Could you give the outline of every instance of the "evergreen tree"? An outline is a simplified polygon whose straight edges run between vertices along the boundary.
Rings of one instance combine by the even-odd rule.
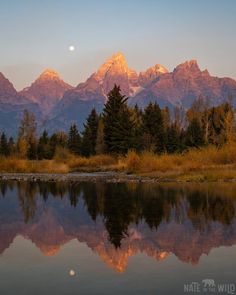
[[[166,151],[169,153],[174,153],[179,152],[181,148],[180,137],[179,131],[176,125],[175,124],[171,124],[171,125],[167,130],[167,136],[166,147]]]
[[[128,98],[122,94],[119,86],[115,85],[113,89],[108,93],[108,99],[105,105],[103,113],[104,127],[104,135],[105,143],[107,150],[107,152],[112,153],[119,153],[124,154],[130,149],[135,147],[135,140],[134,142],[135,132],[134,123],[132,119],[131,112],[127,106],[127,102]]]
[[[163,125],[166,131],[170,126],[171,124],[170,113],[169,108],[167,107],[165,107],[165,108],[161,110],[163,121]]]
[[[98,129],[98,125],[99,117],[95,109],[93,108],[87,119],[85,125],[84,123],[84,128],[82,142],[82,153],[84,156],[88,156],[93,155],[97,152],[95,150],[96,146],[97,134]]]
[[[37,143],[36,138],[30,138],[28,143],[27,158],[31,160],[33,160],[37,159]]]
[[[0,154],[4,156],[9,156],[10,152],[9,150],[8,141],[6,136],[4,132],[3,132],[1,136],[0,143]]]
[[[142,126],[142,116],[143,114],[142,109],[139,108],[137,104],[136,104],[134,108],[133,109],[133,113],[135,126],[140,127]]]
[[[165,108],[161,110],[163,120],[164,134],[164,144],[163,142],[165,149],[166,152],[167,150],[168,133],[168,132],[172,130],[170,130],[171,124],[171,122],[169,109],[170,108],[166,107]]]
[[[158,152],[159,153],[164,151],[165,147],[165,132],[162,114],[160,107],[155,103],[151,103],[145,108],[143,116],[143,131],[147,138],[149,135],[151,147],[152,146],[153,146],[154,152]]]
[[[46,130],[44,130],[43,134],[40,136],[37,149],[38,158],[39,160],[44,159],[48,159],[52,158],[50,147],[48,134]]]
[[[105,149],[104,134],[104,124],[102,118],[99,119],[97,134],[96,145],[95,151],[96,149],[96,154],[101,154],[105,153]]]
[[[137,151],[141,151],[143,146],[142,143],[142,119],[143,113],[141,109],[139,108],[137,104],[136,104],[134,108],[130,110],[131,112],[131,116],[134,126],[134,140],[135,148]]]
[[[186,150],[187,146],[186,145],[186,130],[185,130],[182,128],[179,132],[179,152],[184,152],[182,151]],[[205,141],[204,142],[205,144]]]
[[[10,137],[8,141],[9,154],[12,155],[15,153],[15,143],[13,137]]]
[[[57,132],[53,134],[50,138],[49,142],[50,148],[50,158],[53,158],[55,154],[56,148],[61,148],[65,149],[66,148],[68,143],[68,139],[67,134],[61,131],[62,132]]]
[[[70,151],[71,152],[78,155],[81,154],[81,138],[77,128],[76,124],[72,124],[70,128],[68,138],[68,147]]]
[[[186,146],[189,147],[199,147],[203,145],[204,143],[204,133],[200,123],[198,119],[197,118],[193,118],[188,127],[186,131]]]

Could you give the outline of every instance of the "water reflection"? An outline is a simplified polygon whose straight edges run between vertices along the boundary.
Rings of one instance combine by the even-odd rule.
[[[8,182],[0,182],[0,253],[4,252],[19,234],[30,240],[41,250],[44,255],[56,255],[62,246],[73,239],[86,243],[88,247],[98,254],[105,263],[116,271],[123,272],[126,268],[129,257],[141,252],[157,260],[165,259],[172,252],[182,261],[197,264],[202,254],[208,254],[213,248],[221,246],[228,246],[236,244],[236,229],[235,208],[236,198],[235,191],[236,185],[221,184],[204,185],[142,184],[85,183],[78,183],[68,184],[64,183]]]

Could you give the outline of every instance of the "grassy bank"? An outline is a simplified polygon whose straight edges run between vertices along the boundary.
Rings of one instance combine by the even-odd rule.
[[[208,181],[229,180],[236,179],[236,144],[232,143],[226,145],[219,149],[213,146],[206,147],[201,149],[193,149],[183,154],[163,155],[156,155],[150,152],[146,152],[139,154],[133,151],[128,152],[126,156],[99,155],[88,158],[82,157],[76,157],[66,152],[59,154],[52,160],[32,161],[21,159],[14,157],[0,159],[0,172],[25,173],[57,173],[80,172],[109,171],[114,171],[131,173],[143,176],[155,177],[161,180],[169,179],[187,181]]]

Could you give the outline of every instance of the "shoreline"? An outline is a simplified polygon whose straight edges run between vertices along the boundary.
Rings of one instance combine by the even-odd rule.
[[[149,177],[143,177],[135,175],[130,175],[125,173],[111,172],[77,172],[75,173],[0,173],[0,181],[2,180],[27,181],[31,181],[36,182],[38,181],[49,182],[94,182],[101,181],[114,183],[123,182],[145,182],[149,181],[154,182],[154,180]]]
[[[111,171],[107,172],[86,172],[64,173],[0,173],[0,181],[13,181],[50,182],[68,182],[72,183],[77,182],[96,182],[100,181],[110,183],[124,183],[129,182],[142,183],[146,182],[153,183],[192,183],[227,183],[232,183],[236,182],[235,178],[230,179],[226,178],[213,179],[213,180],[195,177],[194,178],[194,174],[184,179],[180,179],[177,177],[172,177],[170,178],[166,177],[145,176],[133,174],[128,174],[124,172],[118,172]]]

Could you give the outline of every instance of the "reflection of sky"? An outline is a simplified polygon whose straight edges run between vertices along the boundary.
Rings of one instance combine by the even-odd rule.
[[[236,246],[229,248],[221,247],[212,251],[209,256],[203,256],[199,265],[195,266],[180,262],[173,254],[159,263],[143,254],[139,254],[131,258],[126,272],[121,274],[113,271],[109,268],[84,244],[74,240],[63,246],[59,254],[52,257],[47,257],[41,254],[31,242],[21,237],[17,237],[12,245],[0,258],[0,273],[1,279],[0,290],[0,294],[8,295],[17,294],[21,295],[30,294],[40,295],[43,294],[56,294],[60,295],[75,294],[102,294],[107,295],[114,294],[121,294],[125,295],[136,294],[157,294],[168,295],[173,294],[178,295],[183,294],[183,284],[194,281],[201,282],[201,280],[208,277],[212,278],[217,282],[228,282],[235,283],[235,274]],[[71,268],[78,272],[78,276],[70,277],[68,273]]]
[[[0,69],[8,76],[19,90],[33,81],[45,67],[50,67],[61,72],[63,78],[70,83],[75,85],[84,80],[108,57],[114,52],[123,51],[131,67],[139,71],[159,62],[171,70],[178,64],[188,59],[198,59],[201,68],[207,67],[213,75],[236,77],[235,67],[236,61],[236,43],[235,38],[236,16],[236,1],[204,0],[195,1],[181,0],[177,1],[151,0],[103,0],[99,1],[61,0],[31,0],[1,0],[0,19],[1,50]],[[70,45],[74,45],[77,49],[70,53],[68,49]]]

